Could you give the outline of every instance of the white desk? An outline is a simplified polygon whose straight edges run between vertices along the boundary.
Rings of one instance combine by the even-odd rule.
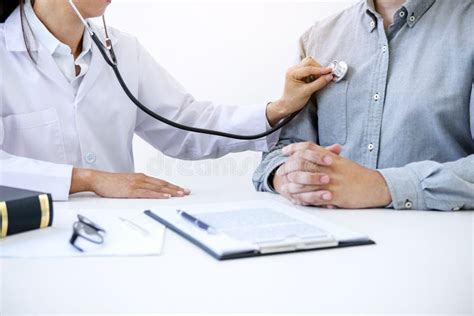
[[[1,313],[62,312],[86,313],[125,312],[314,312],[432,313],[447,314],[461,313],[471,315],[473,308],[473,213],[404,212],[381,210],[352,211],[336,210],[320,210],[307,208],[308,212],[359,231],[368,233],[378,245],[283,255],[219,262],[168,230],[163,254],[157,257],[123,258],[42,259],[32,260],[9,259],[1,261]],[[280,198],[269,194],[259,194],[246,190],[240,193],[214,195],[211,189],[194,190],[194,196],[169,201],[105,200],[87,196],[75,196],[67,203],[56,203],[56,212],[99,207],[112,210],[119,208],[145,208],[173,203],[200,203],[212,201],[233,201],[247,199]]]

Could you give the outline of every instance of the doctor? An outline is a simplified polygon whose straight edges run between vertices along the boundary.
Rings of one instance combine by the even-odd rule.
[[[186,196],[190,191],[162,180],[134,173],[134,160],[132,152],[132,141],[135,133],[166,155],[182,159],[216,158],[234,152],[249,150],[266,151],[278,140],[278,133],[257,141],[239,141],[180,131],[156,121],[136,108],[124,94],[113,74],[102,58],[67,1],[49,0],[1,0],[0,9],[0,31],[0,185],[4,185],[52,193],[54,200],[66,200],[71,193],[91,191],[100,196],[114,198],[165,198]],[[330,68],[323,68],[310,58],[288,71],[283,95],[277,102],[252,107],[220,106],[196,100],[148,54],[135,38],[115,30],[109,31],[118,59],[125,61],[119,66],[128,86],[137,98],[163,116],[183,124],[241,134],[253,134],[262,132],[305,105],[312,94],[326,86],[332,79]],[[103,15],[111,0],[82,0],[74,3],[86,19]],[[311,75],[319,79],[309,84],[303,79]],[[98,35],[103,39],[103,30],[96,30]]]

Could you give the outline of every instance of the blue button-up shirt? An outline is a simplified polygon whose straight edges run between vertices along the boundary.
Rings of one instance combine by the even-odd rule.
[[[344,146],[342,155],[369,168],[376,169],[383,175],[388,185],[393,201],[392,206],[397,209],[430,209],[445,210],[474,209],[474,5],[472,0],[443,1],[439,0],[410,0],[395,13],[393,24],[385,31],[382,16],[374,10],[373,0],[362,1],[338,14],[315,24],[300,39],[300,59],[310,55],[325,66],[335,59],[346,61],[350,67],[347,77],[341,82],[332,84],[316,94],[304,111],[281,133],[279,145],[270,153],[265,156],[254,176],[254,182],[257,189],[263,191],[273,191],[269,180],[273,171],[287,159],[281,153],[281,148],[289,143],[311,141],[324,146],[338,143]]]

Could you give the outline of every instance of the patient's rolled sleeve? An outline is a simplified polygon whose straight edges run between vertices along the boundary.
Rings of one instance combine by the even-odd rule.
[[[255,187],[257,191],[268,192],[277,193],[273,187],[272,183],[270,183],[273,177],[272,174],[279,166],[285,163],[288,159],[288,157],[283,155],[280,148],[270,153],[265,155],[261,163],[258,167],[254,174],[253,178],[253,182]]]
[[[271,134],[266,137],[266,141],[267,147],[264,151],[268,152],[272,150],[277,144],[279,140],[281,131],[281,129],[280,129]],[[266,130],[270,130],[272,127],[268,121],[268,119],[266,125]]]
[[[421,183],[415,172],[407,167],[404,168],[391,168],[379,170],[378,171],[384,178],[386,182],[393,201],[389,206],[399,210],[407,210],[411,209],[416,210],[423,210],[427,209],[423,194],[423,191]]]

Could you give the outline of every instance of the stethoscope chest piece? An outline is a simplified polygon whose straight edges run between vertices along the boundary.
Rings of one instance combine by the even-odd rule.
[[[335,60],[334,61],[330,63],[328,67],[332,69],[333,79],[334,82],[338,82],[344,79],[346,76],[349,68],[347,63],[343,61],[339,61]]]

